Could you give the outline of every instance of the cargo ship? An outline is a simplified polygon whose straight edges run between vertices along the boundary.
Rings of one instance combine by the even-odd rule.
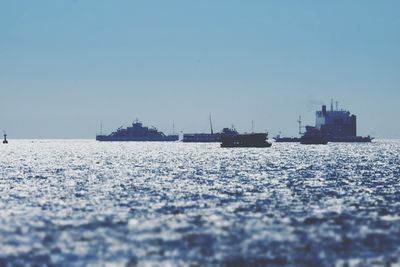
[[[233,136],[238,134],[238,132],[234,129],[233,125],[231,128],[223,128],[223,130],[222,131],[218,133],[214,133],[212,124],[211,115],[209,119],[210,125],[210,133],[191,133],[183,134],[183,137],[182,142],[189,143],[206,143],[221,142],[222,140],[221,141],[222,136]]]
[[[370,142],[374,139],[370,136],[357,136],[357,117],[346,110],[339,109],[337,101],[335,110],[334,108],[332,99],[331,104],[331,109],[328,111],[326,105],[322,105],[322,109],[316,112],[316,119],[315,126],[306,126],[306,132],[302,134],[301,116],[298,121],[299,125],[299,134],[303,136],[299,138],[293,137],[282,137],[279,135],[273,139],[277,142],[300,142],[305,139],[310,140],[314,135],[316,139],[315,143],[324,143],[321,136],[325,135],[329,143],[330,142],[361,142],[363,143]],[[306,133],[307,137],[303,138]]]
[[[137,120],[133,122],[131,127],[124,128],[120,127],[114,132],[108,135],[104,135],[102,134],[96,135],[96,140],[99,141],[179,141],[179,135],[174,134],[170,135],[166,135],[162,132],[158,131],[155,127],[144,127],[142,123]]]
[[[334,110],[333,101],[332,99],[330,111],[329,109],[328,111],[326,105],[322,105],[322,109],[316,112],[316,121],[315,128],[326,134],[329,142],[364,142],[362,143],[370,142],[374,139],[370,136],[363,137],[357,135],[357,119],[356,115],[350,113],[349,111],[340,109],[340,111],[338,107],[338,102],[336,102],[336,107]]]

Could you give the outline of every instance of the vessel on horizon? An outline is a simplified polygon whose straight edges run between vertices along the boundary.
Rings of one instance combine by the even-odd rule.
[[[225,127],[221,132],[215,133],[214,133],[213,129],[211,116],[209,117],[210,127],[210,133],[189,133],[183,134],[183,137],[182,142],[189,143],[208,143],[221,142],[222,140],[222,136],[233,136],[238,134],[238,132],[234,129],[233,125],[231,128]]]
[[[322,105],[321,110],[316,111],[316,119],[315,126],[306,126],[306,132],[302,134],[301,120],[301,116],[298,121],[299,125],[299,134],[304,135],[300,138],[292,138],[282,137],[279,135],[275,138],[276,142],[293,142],[300,141],[306,133],[308,138],[317,134],[317,139],[324,134],[329,142],[359,142],[364,143],[371,142],[374,138],[370,136],[357,136],[357,119],[356,115],[350,113],[349,111],[338,108],[338,102],[336,102],[336,109],[333,108],[333,99],[331,102],[331,109],[328,111],[326,105]]]
[[[99,141],[179,141],[179,135],[174,134],[170,135],[166,135],[162,132],[158,131],[155,127],[144,127],[142,123],[137,120],[133,122],[131,127],[127,127],[126,129],[121,127],[117,129],[117,131],[110,133],[112,134],[106,135],[102,134],[96,135],[96,140]]]
[[[268,142],[267,137],[268,139],[268,134],[266,133],[253,133],[249,134],[239,134],[231,136],[222,136],[221,141],[222,141],[221,146],[221,147],[225,148],[242,147],[256,147],[260,148],[265,147],[271,147],[272,143]]]
[[[326,105],[322,105],[322,109],[316,112],[316,121],[315,128],[326,134],[329,142],[364,142],[362,143],[370,142],[374,139],[370,136],[363,137],[357,135],[357,116],[353,114],[346,110],[339,109],[337,101],[335,110],[332,99],[330,111],[329,109],[328,111]]]

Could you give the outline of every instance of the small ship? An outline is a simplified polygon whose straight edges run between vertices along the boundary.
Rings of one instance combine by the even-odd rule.
[[[144,127],[142,123],[137,120],[131,124],[133,125],[125,129],[121,127],[116,130],[118,131],[113,132],[109,135],[104,135],[102,134],[96,135],[96,140],[99,141],[179,141],[179,135],[174,134],[170,135],[166,135],[158,130],[154,127],[148,128],[150,127]]]
[[[252,123],[252,133],[250,134],[246,133],[244,134],[226,135],[222,135],[221,138],[221,147],[225,148],[244,147],[255,147],[259,148],[264,147],[271,147],[272,143],[268,142],[268,133],[254,133],[254,129],[253,120]],[[237,133],[236,129],[235,132]]]
[[[199,143],[204,143],[221,142],[222,135],[223,136],[233,136],[238,134],[238,132],[234,129],[233,125],[231,128],[223,128],[223,130],[219,133],[214,133],[212,124],[211,115],[209,119],[210,123],[210,127],[211,133],[204,133],[184,134],[183,137],[182,142],[188,143],[192,142]]]
[[[240,147],[271,147],[272,143],[268,142],[267,139],[268,134],[264,133],[252,133],[250,134],[239,134],[231,136],[222,136],[221,141],[222,139],[221,147],[225,148]]]

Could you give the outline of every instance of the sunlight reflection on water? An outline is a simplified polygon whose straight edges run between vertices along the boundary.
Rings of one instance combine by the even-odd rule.
[[[331,265],[340,264],[361,265],[398,263],[400,251],[400,142],[395,140],[377,141],[371,144],[329,144],[325,146],[304,146],[297,144],[274,144],[272,148],[260,149],[222,149],[216,144],[150,143],[103,143],[81,140],[13,140],[8,146],[0,146],[0,264],[23,265],[28,264],[63,265],[97,265],[105,263],[120,265],[186,265],[190,264],[209,265],[308,265]]]

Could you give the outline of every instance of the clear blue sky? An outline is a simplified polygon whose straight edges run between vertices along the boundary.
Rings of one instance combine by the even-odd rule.
[[[0,0],[0,129],[6,129],[11,138],[93,138],[102,122],[104,131],[110,131],[137,118],[166,132],[171,132],[173,121],[177,129],[187,132],[208,131],[208,117],[211,113],[217,130],[233,123],[239,131],[250,131],[252,119],[256,130],[295,135],[297,131],[296,119],[301,113],[306,124],[314,124],[314,112],[322,102],[329,104],[331,98],[337,99],[340,105],[358,115],[359,133],[381,137],[400,138],[400,0],[335,0],[296,1],[188,0],[142,0],[74,0]]]

